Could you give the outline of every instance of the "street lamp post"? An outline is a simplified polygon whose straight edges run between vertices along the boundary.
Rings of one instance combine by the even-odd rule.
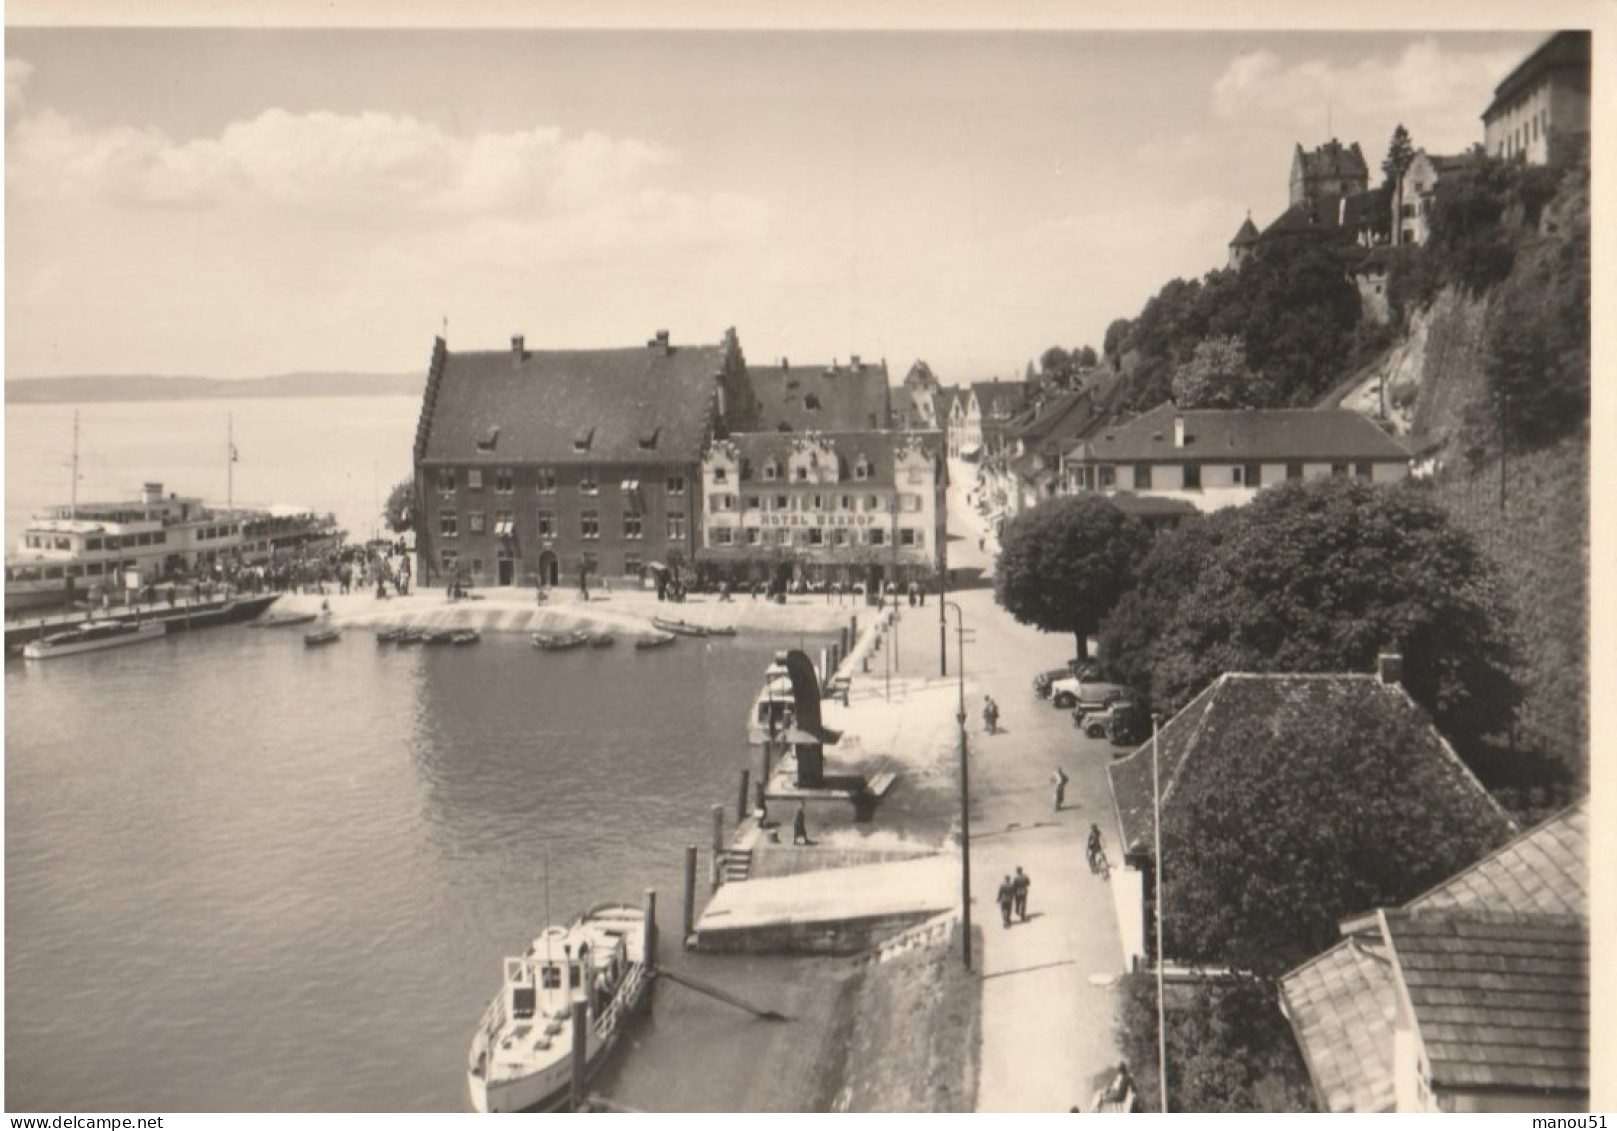
[[[958,651],[957,656],[958,692],[957,720],[960,792],[961,848],[962,957],[967,972],[972,968],[972,950],[971,931],[969,786],[966,730],[965,726],[963,645],[964,641],[963,612],[956,602],[946,602],[946,606],[954,611],[957,624]]]
[[[1164,942],[1163,938],[1162,869],[1161,796],[1159,780],[1159,757],[1158,734],[1160,716],[1153,713],[1152,753],[1153,805],[1155,844],[1154,851],[1156,940],[1156,966],[1159,1060],[1159,1082],[1161,1111],[1165,1114],[1169,1111],[1167,1085],[1163,952]]]

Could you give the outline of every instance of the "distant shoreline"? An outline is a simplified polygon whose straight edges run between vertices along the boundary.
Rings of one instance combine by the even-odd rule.
[[[200,377],[173,377],[140,375],[46,377],[6,380],[5,403],[9,405],[123,402],[331,396],[420,396],[425,384],[425,374],[298,373],[236,380]]]

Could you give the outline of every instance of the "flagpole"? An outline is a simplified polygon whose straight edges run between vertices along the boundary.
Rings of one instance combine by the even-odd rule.
[[[235,460],[235,450],[233,442],[233,414],[227,414],[227,511],[233,510],[233,467]]]

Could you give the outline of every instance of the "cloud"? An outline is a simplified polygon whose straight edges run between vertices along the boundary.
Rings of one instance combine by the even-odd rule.
[[[572,135],[548,128],[460,137],[413,117],[384,114],[291,113],[273,108],[250,120],[232,122],[215,136],[178,141],[159,130],[130,127],[91,129],[49,110],[19,122],[8,146],[7,186],[21,199],[75,200],[128,209],[220,210],[286,219],[335,220],[363,226],[461,224],[471,220],[506,219],[546,227],[564,220],[584,232],[628,238],[690,223],[756,222],[761,207],[726,195],[705,200],[662,190],[651,178],[678,163],[677,155],[658,145],[591,132]]]
[[[1521,58],[1516,49],[1466,51],[1442,47],[1430,39],[1413,42],[1395,57],[1368,57],[1347,64],[1323,58],[1287,60],[1270,49],[1248,53],[1234,58],[1212,87],[1215,116],[1225,122],[1317,129],[1327,108],[1350,120],[1409,124],[1420,145],[1422,132],[1448,146],[1480,134],[1479,117],[1495,85]]]
[[[20,58],[7,57],[5,61],[5,75],[6,79],[5,102],[6,127],[8,131],[14,121],[20,118],[22,110],[26,102],[25,90],[34,71],[33,65]]]

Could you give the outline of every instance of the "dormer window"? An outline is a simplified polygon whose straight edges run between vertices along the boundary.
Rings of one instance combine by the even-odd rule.
[[[599,490],[598,483],[592,472],[586,471],[579,480],[579,490],[581,494],[588,495],[597,495]]]
[[[779,469],[774,460],[769,460],[764,465],[762,471],[762,478],[766,481],[772,481],[777,479],[779,474]]]
[[[716,483],[723,483],[727,482],[727,468],[723,465],[715,465],[712,469],[712,481]]]
[[[594,428],[589,428],[574,435],[573,446],[575,452],[582,453],[589,451],[592,443]]]
[[[481,452],[492,452],[496,449],[500,428],[496,425],[487,429],[476,441],[477,449]]]
[[[640,450],[647,451],[655,450],[660,428],[653,428],[652,430],[641,435],[638,439],[638,446]]]
[[[864,456],[861,456],[855,465],[854,472],[854,478],[857,480],[867,480],[870,476],[871,468],[869,463]]]
[[[821,407],[820,401],[816,394],[810,393],[805,395],[804,400],[804,406],[807,411],[818,411]]]
[[[808,468],[803,466],[799,466],[795,468],[795,479],[800,482],[807,481],[808,477]]]

